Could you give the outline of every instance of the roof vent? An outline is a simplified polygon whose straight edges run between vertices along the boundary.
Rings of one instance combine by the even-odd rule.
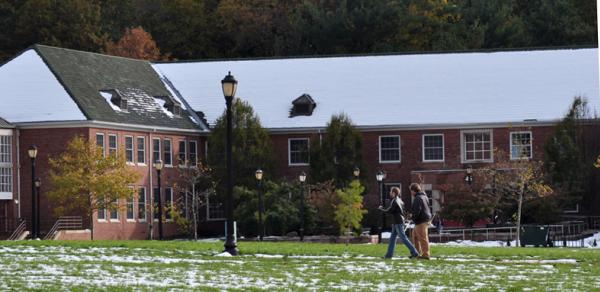
[[[100,94],[104,97],[114,111],[126,111],[128,106],[127,99],[123,97],[119,91],[115,89],[108,89],[106,90],[100,90]]]
[[[314,108],[316,108],[316,104],[315,102],[310,95],[306,94],[302,94],[302,95],[293,101],[292,102],[292,108],[290,111],[290,116],[288,117],[303,116],[311,116],[313,112]]]
[[[177,116],[181,116],[182,108],[180,103],[176,101],[172,98],[168,96],[154,96],[155,99],[164,101],[164,104],[162,104],[163,108],[164,108],[174,115]]]

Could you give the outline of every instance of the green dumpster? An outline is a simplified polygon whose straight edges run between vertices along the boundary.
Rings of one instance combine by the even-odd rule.
[[[547,226],[535,225],[527,225],[521,226],[520,237],[520,245],[523,247],[528,245],[532,245],[537,247],[542,246],[547,247],[549,229]]]

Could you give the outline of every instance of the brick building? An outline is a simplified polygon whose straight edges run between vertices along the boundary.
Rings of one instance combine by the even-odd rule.
[[[158,157],[172,162],[163,173],[163,193],[167,202],[177,200],[178,196],[172,188],[177,182],[179,157],[194,161],[203,158],[210,127],[223,112],[225,105],[219,82],[230,70],[239,82],[237,97],[249,102],[271,135],[277,162],[277,176],[292,180],[302,171],[308,171],[310,141],[321,139],[327,123],[333,114],[346,113],[363,135],[363,156],[369,168],[363,171],[373,177],[371,191],[365,198],[367,208],[373,208],[378,202],[375,174],[379,169],[387,172],[385,187],[397,185],[408,195],[408,185],[420,176],[432,200],[434,211],[438,211],[447,199],[439,187],[447,183],[462,183],[467,165],[483,169],[495,160],[493,148],[510,154],[512,158],[542,159],[544,144],[576,95],[586,96],[592,108],[600,108],[597,48],[426,54],[407,54],[215,61],[154,63],[44,46],[34,46],[0,67],[1,102],[0,115],[13,125],[0,125],[2,133],[12,133],[13,155],[12,200],[0,199],[8,217],[29,219],[31,175],[26,150],[32,144],[39,146],[38,165],[42,179],[43,230],[48,230],[56,218],[52,214],[52,203],[44,200],[43,194],[49,187],[44,173],[48,168],[47,158],[61,152],[70,138],[78,134],[103,146],[106,152],[125,150],[130,164],[143,175],[135,187],[140,194],[133,201],[120,203],[125,207],[119,213],[104,209],[94,217],[95,238],[112,239],[149,238],[151,191],[156,185],[156,174],[150,163]],[[223,220],[218,202],[208,202],[206,220]],[[167,236],[176,235],[176,225],[167,223]]]
[[[160,158],[166,163],[162,173],[161,193],[163,201],[167,207],[179,198],[174,187],[179,180],[180,161],[189,161],[192,165],[200,159],[199,154],[204,152],[204,138],[200,136],[209,129],[184,100],[180,99],[159,77],[148,62],[37,45],[20,54],[0,68],[0,81],[7,94],[2,97],[2,114],[16,125],[13,153],[19,171],[14,171],[11,200],[1,200],[8,216],[31,221],[31,169],[27,150],[30,145],[36,145],[38,150],[36,161],[37,177],[41,178],[40,219],[42,234],[50,229],[57,219],[53,211],[56,206],[44,196],[50,186],[48,179],[49,157],[56,156],[65,150],[65,145],[78,134],[101,147],[106,155],[119,151],[124,151],[128,164],[141,174],[141,178],[134,186],[138,195],[133,200],[118,202],[121,208],[113,210],[101,210],[94,214],[94,239],[149,239],[151,224],[156,239],[157,224],[152,224],[151,207],[156,199],[153,195],[157,185],[156,172],[151,164]],[[171,237],[178,233],[177,226],[167,218],[164,228],[164,237]],[[82,215],[85,228],[90,227],[84,215],[74,212],[68,215]]]

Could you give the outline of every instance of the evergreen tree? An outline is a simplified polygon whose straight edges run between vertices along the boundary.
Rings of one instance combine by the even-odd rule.
[[[362,136],[359,131],[355,128],[348,116],[344,114],[333,115],[327,126],[325,135],[322,142],[317,140],[311,144],[310,155],[310,161],[311,177],[317,182],[324,182],[329,180],[333,180],[337,188],[342,188],[348,185],[354,178],[353,171],[355,167],[359,167],[361,171],[360,175],[362,179],[366,179],[367,175],[366,168],[362,155]]]
[[[85,140],[79,135],[70,141],[65,152],[55,158],[50,159],[50,176],[52,188],[48,195],[55,206],[55,212],[60,215],[69,212],[83,213],[88,215],[91,221],[93,213],[100,209],[110,209],[119,210],[119,206],[115,204],[116,200],[124,200],[134,197],[135,191],[131,186],[139,180],[139,174],[134,168],[127,166],[124,153],[104,157],[101,148],[97,148],[95,144]],[[93,222],[91,222],[92,236],[93,240]]]
[[[233,145],[232,154],[234,174],[234,184],[238,186],[245,186],[249,188],[255,188],[255,171],[259,168],[263,170],[266,177],[277,177],[274,171],[274,157],[270,138],[266,129],[262,128],[259,118],[248,103],[239,99],[235,99],[232,108],[232,127]],[[218,118],[208,139],[208,164],[212,170],[215,178],[221,178],[224,180],[227,174],[226,163],[226,112],[222,116]],[[219,190],[224,190],[224,185],[225,181],[219,181]]]

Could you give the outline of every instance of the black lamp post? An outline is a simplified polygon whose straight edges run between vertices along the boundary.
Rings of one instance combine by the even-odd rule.
[[[303,241],[304,235],[304,228],[305,218],[304,213],[305,209],[304,202],[304,186],[306,179],[306,173],[302,171],[299,175],[299,179],[301,187],[300,194],[300,215],[301,223],[299,232],[300,240],[301,241]]]
[[[154,163],[154,166],[157,172],[157,181],[158,185],[157,189],[158,189],[157,193],[158,207],[159,208],[158,213],[158,222],[159,236],[159,240],[163,240],[163,228],[162,224],[163,210],[163,206],[161,196],[161,171],[164,165],[162,160],[159,160]]]
[[[35,239],[39,237],[38,233],[37,218],[37,207],[36,192],[35,181],[36,177],[35,172],[35,161],[37,154],[37,148],[35,145],[31,145],[28,150],[28,155],[31,160],[31,184],[32,188],[31,201],[32,206],[31,217],[32,235],[32,239]]]
[[[232,102],[235,96],[237,85],[237,81],[230,73],[221,81],[223,93],[226,101],[226,115],[227,125],[226,148],[227,171],[226,190],[226,205],[227,229],[226,240],[224,245],[225,251],[232,255],[237,255],[238,253],[236,241],[234,237],[233,216],[233,176],[232,153]]]
[[[466,175],[464,179],[465,181],[468,185],[472,185],[474,178],[472,172],[473,174],[473,169],[471,165],[468,165],[466,171]]]
[[[255,177],[257,181],[258,197],[259,223],[258,221],[259,233],[259,237],[260,241],[263,241],[264,233],[265,233],[263,221],[262,217],[264,209],[262,193],[262,184],[263,172],[261,169],[257,169],[255,173]]]
[[[385,173],[381,169],[376,175],[376,179],[378,183],[379,192],[380,198],[380,206],[385,206],[385,201],[383,191],[383,181],[385,177]],[[379,231],[378,234],[378,242],[382,244],[382,233],[384,229],[386,222],[385,223],[386,220],[385,213],[382,212],[381,226]]]
[[[40,193],[41,181],[40,177],[35,179],[36,195],[36,207],[37,205],[36,212],[36,220],[37,234],[39,237],[41,227],[40,220],[41,216],[40,215],[40,205],[41,207],[40,201],[41,191]]]

